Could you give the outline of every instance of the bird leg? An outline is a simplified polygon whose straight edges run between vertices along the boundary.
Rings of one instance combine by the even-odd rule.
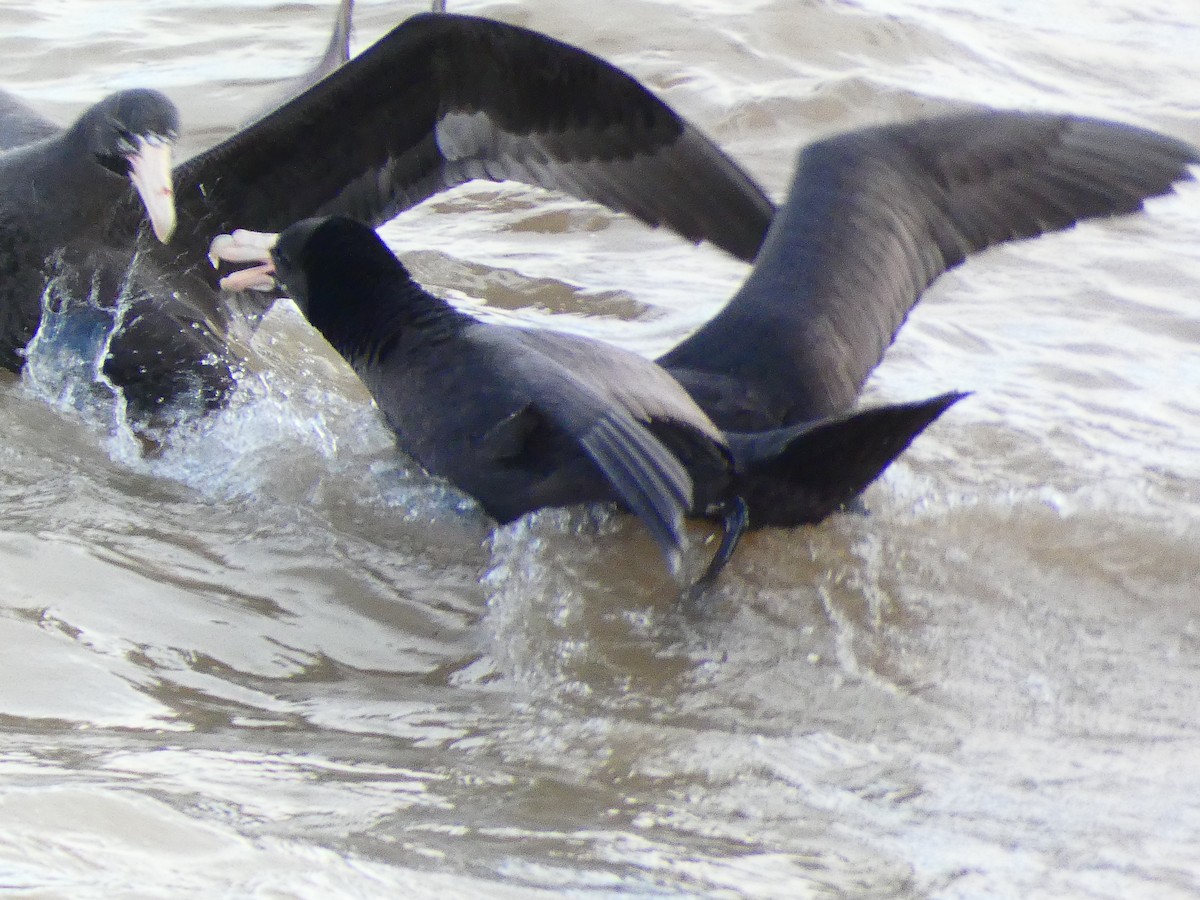
[[[727,500],[723,501],[712,510],[713,514],[719,516],[722,527],[722,540],[704,572],[698,580],[688,589],[687,596],[690,600],[698,599],[699,594],[711,586],[729,561],[749,523],[748,505],[741,496],[735,496]]]

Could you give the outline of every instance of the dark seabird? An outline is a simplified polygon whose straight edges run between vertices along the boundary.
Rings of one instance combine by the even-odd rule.
[[[701,581],[710,582],[728,560],[745,526],[815,522],[863,490],[911,440],[961,395],[949,394],[919,403],[886,407],[799,427],[751,433],[723,433],[670,374],[653,361],[602,342],[560,332],[484,323],[423,290],[369,226],[344,218],[316,218],[295,224],[273,242],[268,265],[239,275],[250,284],[265,278],[275,279],[366,384],[401,447],[427,470],[475,497],[493,518],[503,523],[540,508],[613,500],[639,516],[677,569],[685,515],[720,520],[726,535]]]
[[[108,327],[103,376],[122,391],[131,414],[169,419],[176,401],[203,409],[219,404],[234,382],[238,356],[227,346],[226,335],[237,318],[263,312],[261,298],[221,296],[206,257],[211,235],[243,227],[276,232],[302,217],[342,213],[377,225],[440,191],[476,178],[519,180],[594,200],[695,241],[706,239],[746,260],[753,258],[775,210],[761,190],[734,162],[631,77],[586,52],[525,29],[461,15],[422,14],[404,22],[354,60],[336,67],[311,87],[224,141],[176,167],[164,188],[160,171],[178,127],[175,110],[160,93],[131,90],[110,96],[63,130],[8,97],[0,105],[0,184],[0,364],[16,371],[46,309],[67,319],[66,339],[81,342]],[[149,171],[147,148],[153,149],[154,176],[139,204],[129,185]],[[143,227],[148,210],[158,243],[147,238]]]
[[[0,154],[0,317],[0,364],[14,371],[21,366],[24,347],[32,337],[41,318],[43,297],[54,273],[79,266],[86,284],[93,272],[128,265],[132,250],[132,235],[124,248],[115,247],[106,237],[116,212],[125,204],[132,184],[158,241],[169,241],[177,224],[169,151],[179,133],[178,114],[168,98],[153,90],[131,90],[114,94],[89,109],[69,129],[53,130],[24,106],[6,96],[0,121],[0,142],[11,147]]]
[[[678,544],[678,521],[685,513],[722,519],[727,535],[705,580],[719,572],[742,528],[816,523],[857,495],[931,422],[962,395],[953,393],[916,403],[851,412],[863,385],[925,287],[973,250],[1067,226],[1080,219],[1135,211],[1146,197],[1165,193],[1198,160],[1194,147],[1135,127],[1077,117],[985,111],[855,131],[817,142],[801,152],[793,183],[745,283],[715,318],[654,363],[578,337],[484,325],[423,292],[366,228],[341,221],[300,223],[281,237],[243,233],[215,239],[214,250],[240,260],[273,258],[266,266],[228,276],[239,287],[270,288],[272,270],[315,325],[358,372],[408,453],[474,496],[501,522],[542,506],[613,498],[638,514],[669,552]]]

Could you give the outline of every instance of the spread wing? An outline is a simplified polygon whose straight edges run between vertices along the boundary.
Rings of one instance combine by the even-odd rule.
[[[341,213],[376,226],[439,191],[475,178],[514,179],[594,200],[653,225],[663,225],[694,241],[706,239],[747,260],[754,257],[775,209],[760,189],[734,162],[631,77],[586,52],[528,30],[488,20],[454,15],[424,14],[408,19],[371,47],[291,101],[220,144],[180,165],[174,174],[183,262],[200,264],[212,235],[238,228],[275,232],[304,217]]]
[[[814,419],[847,411],[925,287],[972,252],[1003,242],[1064,228],[1084,219],[1132,212],[1188,175],[1187,166],[1198,161],[1194,147],[1134,126],[1068,116],[986,111],[851,132],[810,145],[800,155],[791,191],[776,217],[751,275],[720,314],[658,361],[692,390],[703,408],[724,428],[764,428]],[[738,409],[755,413],[739,422],[733,413]]]

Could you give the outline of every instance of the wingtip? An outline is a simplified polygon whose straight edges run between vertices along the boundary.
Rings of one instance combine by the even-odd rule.
[[[644,524],[662,551],[672,576],[678,578],[683,569],[683,552],[686,547],[684,520],[693,503],[693,486],[691,478],[681,463],[643,426],[624,414],[611,412],[602,416],[582,442],[585,449],[598,465],[621,500]]]

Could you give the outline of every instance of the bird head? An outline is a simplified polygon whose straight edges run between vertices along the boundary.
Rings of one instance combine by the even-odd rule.
[[[99,164],[111,172],[129,179],[139,194],[157,239],[166,244],[174,231],[176,219],[170,154],[179,134],[179,113],[170,100],[159,92],[145,89],[116,92],[95,105],[83,118],[87,148]]]

